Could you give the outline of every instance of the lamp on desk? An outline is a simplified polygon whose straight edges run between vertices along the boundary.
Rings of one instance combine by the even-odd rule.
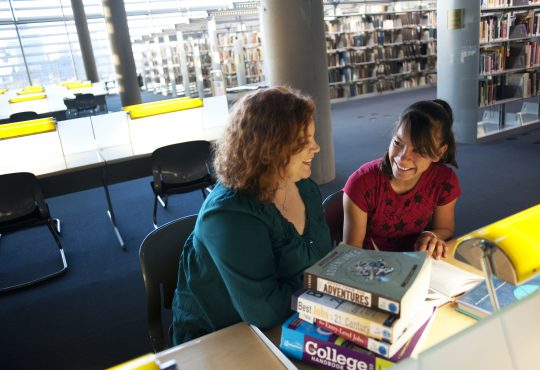
[[[511,284],[518,285],[540,273],[540,204],[472,232],[458,239],[454,257],[459,260],[482,270],[486,276],[486,283],[494,313],[500,309],[492,278],[494,276]]]

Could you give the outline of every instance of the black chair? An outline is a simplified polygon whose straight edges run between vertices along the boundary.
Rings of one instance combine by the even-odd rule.
[[[23,112],[14,113],[10,115],[9,120],[11,122],[17,122],[35,119],[39,118],[38,114],[36,112],[32,111],[21,111]]]
[[[192,141],[169,145],[157,149],[153,152],[151,157],[153,181],[151,181],[151,185],[154,195],[153,220],[154,228],[157,228],[157,204],[158,200],[165,209],[169,195],[186,193],[198,190],[202,190],[203,198],[206,198],[206,194],[215,183],[214,177],[212,176],[211,163],[212,154],[211,145],[208,141]]]
[[[325,220],[330,230],[331,239],[335,247],[337,245],[343,240],[344,209],[343,208],[343,191],[339,190],[325,198],[323,202],[323,206],[325,214]]]
[[[59,270],[41,277],[32,280],[6,287],[0,288],[1,293],[29,286],[57,276],[63,274],[67,269],[67,263],[63,249],[59,238],[60,232],[60,221],[51,217],[48,206],[44,199],[36,177],[33,173],[22,172],[0,175],[0,235],[10,232],[26,228],[42,225],[46,225],[49,229],[58,247],[63,267]]]
[[[66,118],[70,118],[73,116],[77,117],[76,116],[78,115],[77,110],[76,98],[63,98],[63,101],[66,107]]]
[[[140,247],[139,255],[146,293],[148,330],[152,346],[156,353],[172,346],[172,329],[170,315],[168,322],[164,326],[165,313],[171,314],[173,296],[177,285],[179,262],[184,243],[194,228],[197,215],[190,215],[169,222],[150,232],[143,241]]]
[[[98,106],[97,101],[94,95],[90,93],[86,93],[84,94],[79,94],[75,95],[75,104],[77,111],[77,116],[79,117],[83,116],[87,114],[89,115],[93,115],[97,113],[97,108]]]

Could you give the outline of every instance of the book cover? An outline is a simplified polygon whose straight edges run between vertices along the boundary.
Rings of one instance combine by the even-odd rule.
[[[358,347],[331,333],[306,322],[301,320],[296,313],[286,321],[282,326],[280,349],[288,356],[309,363],[331,369],[338,369],[346,370],[351,369],[382,370],[391,366],[395,363],[376,355],[368,350]]]
[[[301,319],[313,323],[319,320],[342,327],[360,335],[368,336],[376,340],[382,341],[391,344],[398,340],[407,327],[410,321],[426,319],[431,313],[433,309],[433,305],[423,300],[417,307],[410,319],[405,317],[399,318],[393,314],[359,305],[321,293],[308,290],[302,289],[292,294],[291,305],[292,310],[298,312]]]
[[[431,268],[431,259],[427,256],[427,252],[390,252],[362,249],[341,243],[318,262],[304,271],[304,287],[364,306],[389,312],[401,316],[410,314],[418,303],[424,300],[428,291]]]
[[[485,281],[483,281],[474,288],[460,297],[456,300],[458,312],[459,311],[477,319],[485,317],[489,315],[493,312],[493,308],[491,302]],[[519,300],[534,292],[540,288],[540,274],[522,284],[516,286],[501,280],[494,277],[493,280],[500,308]]]

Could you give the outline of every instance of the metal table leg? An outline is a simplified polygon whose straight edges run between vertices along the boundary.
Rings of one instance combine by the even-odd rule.
[[[118,229],[110,196],[108,188],[107,179],[106,168],[107,164],[105,163],[103,167],[102,178],[102,182],[106,197],[108,208],[107,213],[111,222],[113,229],[122,249],[126,250],[126,246]]]

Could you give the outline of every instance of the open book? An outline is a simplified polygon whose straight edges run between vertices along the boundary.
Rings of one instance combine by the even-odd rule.
[[[464,270],[450,264],[442,260],[437,260],[433,259],[432,263],[432,267],[430,285],[427,297],[427,300],[435,306],[439,306],[452,300],[454,297],[470,290],[484,280],[484,277]]]

